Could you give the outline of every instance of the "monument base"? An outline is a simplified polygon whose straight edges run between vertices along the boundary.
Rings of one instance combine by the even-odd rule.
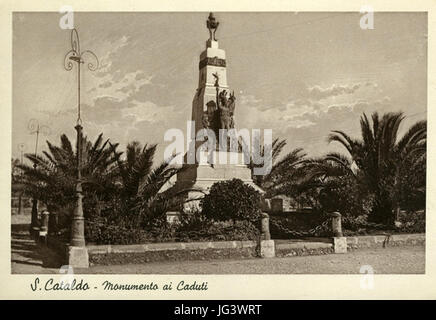
[[[68,261],[68,265],[72,266],[74,268],[88,268],[89,266],[89,260],[88,251],[86,247],[81,247],[69,246],[68,249],[68,253],[67,257]]]
[[[233,157],[238,160],[233,162],[234,164],[229,163],[225,164],[220,164],[220,161],[207,162],[203,156],[200,160],[200,164],[184,165],[184,169],[178,174],[173,189],[176,193],[181,192],[188,201],[184,204],[185,211],[192,211],[199,208],[199,202],[202,197],[209,192],[211,186],[217,182],[235,179],[239,179],[248,185],[252,186],[257,191],[263,194],[265,192],[254,183],[251,177],[251,170],[243,163],[242,154],[236,152],[236,156],[229,152],[216,152],[216,160],[223,159],[230,159]]]

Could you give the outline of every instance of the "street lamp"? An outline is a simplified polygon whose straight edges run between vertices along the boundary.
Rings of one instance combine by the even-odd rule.
[[[40,134],[49,135],[50,133],[50,128],[45,125],[40,125],[38,119],[31,119],[28,124],[28,128],[31,134],[36,134],[35,147],[35,151],[34,156],[37,156],[39,136]],[[38,230],[38,216],[37,207],[38,201],[35,194],[33,194],[32,205],[31,220],[30,231],[31,235],[35,235]],[[36,171],[37,166],[36,162],[34,162],[33,167]]]
[[[77,171],[76,194],[76,202],[73,214],[71,233],[70,246],[77,247],[85,247],[84,224],[84,218],[82,200],[83,197],[82,192],[81,165],[82,165],[82,127],[80,97],[80,78],[81,64],[84,64],[83,56],[88,55],[95,60],[94,63],[88,63],[87,66],[90,71],[95,71],[99,65],[98,57],[90,50],[81,51],[78,33],[76,29],[72,29],[71,36],[71,50],[66,53],[64,60],[64,68],[68,71],[73,69],[74,62],[77,63],[78,102],[78,114],[75,128],[77,132]]]
[[[22,188],[22,184],[20,187],[19,193],[18,204],[18,214],[20,215],[22,212],[23,211],[22,206],[22,197],[23,193]],[[19,143],[18,146],[20,153],[20,165],[23,165],[23,156],[25,148],[25,144],[23,143]],[[21,168],[20,172],[20,176],[19,180],[20,184],[24,183],[23,182],[23,171]]]

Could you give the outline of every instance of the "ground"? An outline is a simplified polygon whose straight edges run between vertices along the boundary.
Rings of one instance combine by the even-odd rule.
[[[406,246],[404,247],[393,247],[374,249],[361,249],[345,254],[336,254],[313,256],[261,259],[222,260],[174,262],[166,262],[105,266],[93,266],[88,269],[75,270],[75,273],[110,274],[359,274],[362,265],[371,265],[375,273],[382,274],[421,274],[425,272],[425,246]],[[38,246],[29,238],[27,230],[28,225],[12,225],[12,273],[25,274],[59,273],[59,268],[62,264],[56,254],[43,246]]]

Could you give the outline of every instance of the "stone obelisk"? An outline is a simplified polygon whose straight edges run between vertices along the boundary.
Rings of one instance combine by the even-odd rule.
[[[198,88],[194,96],[192,107],[192,120],[195,124],[193,139],[199,131],[206,128],[215,132],[218,146],[219,135],[218,131],[222,126],[222,112],[220,108],[226,101],[233,101],[233,105],[229,102],[227,112],[232,116],[226,123],[234,129],[233,113],[234,109],[234,95],[227,97],[230,91],[227,82],[227,64],[225,51],[220,48],[215,36],[219,23],[211,13],[207,21],[210,36],[206,43],[206,48],[200,55]],[[239,179],[252,186],[259,191],[264,192],[255,185],[251,177],[251,171],[244,162],[244,158],[241,152],[213,150],[206,152],[199,152],[200,158],[196,157],[198,150],[205,141],[196,141],[184,157],[185,165],[185,170],[178,174],[174,190],[192,190],[187,192],[187,198],[192,199],[197,198],[207,193],[212,184],[218,181],[230,180],[234,178]],[[195,163],[189,162],[188,157],[189,152],[195,159]],[[220,98],[224,98],[224,103],[220,103]]]
[[[215,38],[215,33],[219,24],[215,19],[211,13],[207,22],[210,37],[206,42],[206,49],[200,54],[199,69],[199,75],[198,88],[194,97],[192,108],[192,120],[195,121],[195,132],[197,132],[206,126],[213,127],[218,127],[218,117],[216,112],[217,108],[217,93],[228,90],[227,80],[226,59],[225,51],[219,48],[218,42]],[[205,121],[209,122],[206,125]]]

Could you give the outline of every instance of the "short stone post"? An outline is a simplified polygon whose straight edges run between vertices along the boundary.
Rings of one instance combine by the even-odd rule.
[[[283,199],[277,198],[275,199],[271,199],[271,211],[278,213],[282,213],[283,211]]]
[[[343,236],[342,231],[341,218],[341,214],[338,212],[334,212],[329,215],[332,217],[332,226],[333,236],[336,237],[341,237]]]
[[[275,245],[274,240],[271,240],[271,237],[269,229],[269,216],[267,213],[263,212],[261,215],[261,225],[260,246],[260,256],[263,258],[270,258],[275,257]]]
[[[269,227],[269,216],[268,214],[263,212],[261,215],[261,239],[264,240],[271,240],[271,237]]]
[[[334,212],[329,214],[332,218],[332,229],[333,233],[334,251],[336,253],[346,253],[347,251],[347,238],[343,236],[342,230],[341,219],[341,214],[338,212]]]
[[[40,223],[39,236],[40,242],[42,237],[44,242],[46,241],[49,219],[49,212],[45,210],[41,213],[41,219]]]
[[[41,213],[41,218],[40,231],[45,232],[49,231],[48,230],[49,214],[49,212],[45,210]]]

